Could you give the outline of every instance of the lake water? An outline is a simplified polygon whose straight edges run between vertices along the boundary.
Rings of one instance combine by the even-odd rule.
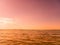
[[[0,45],[60,45],[60,30],[15,30],[17,29],[13,30],[15,29],[11,30],[13,29],[9,30],[10,29],[6,30],[7,29],[3,30],[0,30]]]

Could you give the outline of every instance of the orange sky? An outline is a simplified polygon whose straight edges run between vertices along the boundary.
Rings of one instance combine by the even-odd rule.
[[[45,0],[41,1],[43,0],[38,1],[40,0],[0,0],[0,29],[60,29],[60,1],[58,0],[52,0],[54,1],[49,0],[43,1]],[[13,23],[8,23],[11,22]],[[4,19],[1,19],[2,18]],[[7,19],[6,20],[6,18],[7,18]]]

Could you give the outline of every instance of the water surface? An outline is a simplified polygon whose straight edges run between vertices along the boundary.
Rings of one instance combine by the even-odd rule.
[[[7,29],[3,30],[0,30],[0,45],[60,45],[60,30],[13,30],[15,29],[8,30],[10,29],[6,30]]]

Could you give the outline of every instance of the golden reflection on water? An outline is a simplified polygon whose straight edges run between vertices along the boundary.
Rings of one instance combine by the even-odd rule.
[[[59,45],[60,43],[60,33],[56,33],[58,32],[60,31],[55,32],[57,31],[41,31],[37,30],[39,31],[36,30],[32,31],[34,30],[29,31],[31,30],[0,30],[0,45]],[[59,34],[59,36],[55,36],[58,34]]]

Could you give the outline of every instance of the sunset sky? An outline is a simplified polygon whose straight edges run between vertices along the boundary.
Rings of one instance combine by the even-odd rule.
[[[60,29],[60,0],[0,0],[0,29]]]

